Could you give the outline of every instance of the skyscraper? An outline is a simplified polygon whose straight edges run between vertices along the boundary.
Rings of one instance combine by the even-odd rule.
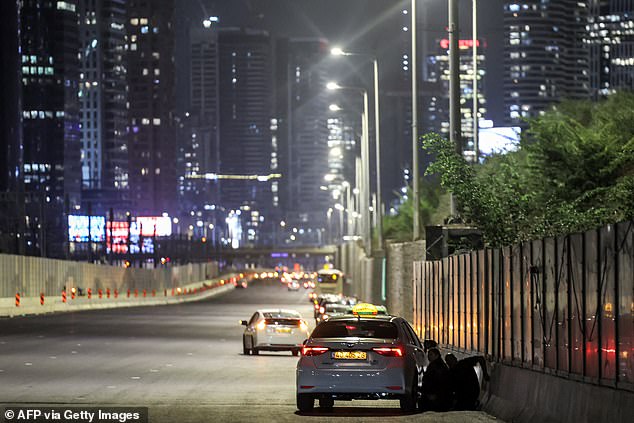
[[[425,89],[425,95],[426,118],[425,125],[429,130],[448,136],[449,132],[449,41],[445,39],[437,40],[437,53],[426,58],[425,65],[429,83],[437,84],[435,93]],[[459,40],[460,101],[461,125],[461,131],[463,143],[462,150],[467,157],[474,157],[473,132],[474,125],[472,109],[473,101],[473,62],[472,53],[473,43],[472,39]],[[477,62],[478,76],[478,119],[484,118],[486,113],[486,99],[484,94],[486,70],[484,62],[486,43],[482,40],[478,40],[477,44],[478,52]]]
[[[219,169],[219,86],[219,68],[218,39],[216,27],[210,25],[206,27],[201,24],[192,26],[189,32],[190,48],[189,103],[185,116],[181,117],[179,137],[181,143],[179,157],[179,195],[183,201],[181,205],[185,214],[208,209],[219,201],[218,181],[195,178],[210,173],[217,173]]]
[[[79,95],[81,107],[82,161],[82,173],[83,203],[91,202],[92,213],[107,214],[109,207],[118,210],[127,210],[129,205],[128,156],[127,133],[128,119],[126,105],[127,96],[126,87],[125,40],[126,0],[99,0],[91,1],[81,0],[78,5],[79,17],[80,48],[79,52],[81,64]]]
[[[272,161],[277,153],[277,142],[272,135],[273,95],[273,64],[271,39],[266,31],[232,28],[222,28],[218,33],[219,87],[219,127],[218,131],[219,174],[226,176],[219,181],[220,189],[220,204],[228,213],[230,226],[235,226],[239,220],[240,227],[230,231],[235,234],[242,233],[241,240],[251,244],[266,242],[261,236],[266,232],[263,228],[274,223],[272,217],[277,209],[272,192],[277,181],[268,177],[278,170]],[[237,245],[237,238],[233,237],[232,244]]]
[[[588,98],[590,92],[589,53],[583,43],[588,15],[588,2],[572,0],[555,0],[549,1],[529,0],[520,2],[509,2],[504,7],[505,49],[505,76],[504,83],[505,111],[507,124],[524,126],[522,119],[537,116],[551,105],[564,99],[579,99]]]
[[[56,2],[34,0],[21,3],[21,49],[23,144],[23,168],[26,196],[27,234],[27,249],[34,248],[42,254],[63,255],[62,243],[65,237],[65,225],[64,212],[80,204],[81,186],[79,105],[78,97],[79,65],[77,54],[79,48],[77,2],[69,0]]]
[[[316,242],[320,230],[326,226],[326,211],[330,205],[329,193],[319,188],[330,183],[340,184],[346,177],[338,168],[329,166],[329,150],[328,140],[331,135],[328,125],[329,92],[325,89],[328,81],[328,71],[326,60],[330,55],[328,43],[322,39],[309,39],[293,38],[278,44],[278,66],[286,68],[282,72],[286,77],[285,81],[278,81],[284,85],[285,100],[280,103],[284,109],[279,112],[286,122],[286,133],[281,135],[285,140],[284,156],[285,160],[284,186],[286,203],[285,210],[288,220],[293,226],[304,227],[312,230]],[[338,155],[344,154],[341,150]]]
[[[3,88],[3,94],[0,99],[0,252],[24,254],[24,245],[18,235],[24,233],[24,197],[22,151],[22,119],[21,63],[19,30],[20,26],[20,8],[18,0],[0,2],[0,38],[2,42],[0,46],[0,82]]]
[[[594,99],[610,94],[619,89],[634,89],[634,0],[594,0],[590,2],[590,14],[586,28],[586,34],[583,40],[590,52],[590,62],[591,94]]]
[[[176,146],[175,137],[174,113],[175,107],[174,76],[175,72],[173,55],[174,45],[173,23],[172,25],[174,3],[170,0],[129,0],[128,4],[126,28],[128,36],[127,45],[127,69],[129,120],[130,131],[128,135],[129,163],[129,179],[132,207],[134,214],[158,214],[164,212],[173,213],[177,208]]]

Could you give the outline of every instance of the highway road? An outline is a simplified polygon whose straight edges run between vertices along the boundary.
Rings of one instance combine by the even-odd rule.
[[[248,319],[257,308],[278,307],[297,309],[314,326],[311,307],[307,300],[307,291],[289,292],[282,284],[257,282],[245,290],[237,290],[206,301],[166,306],[128,308],[0,319],[0,409],[8,405],[148,407],[150,422],[294,422],[298,421],[341,422],[395,421],[411,422],[489,422],[496,419],[482,412],[427,413],[410,415],[402,414],[396,401],[370,401],[336,402],[334,411],[329,413],[318,410],[302,416],[295,409],[295,367],[297,359],[288,352],[262,353],[258,356],[243,356],[240,319]]]

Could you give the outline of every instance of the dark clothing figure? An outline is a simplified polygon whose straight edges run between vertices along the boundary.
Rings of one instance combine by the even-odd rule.
[[[483,370],[485,380],[488,380],[488,376],[484,357],[480,356],[469,357],[458,361],[453,354],[447,354],[446,361],[449,367],[451,385],[451,389],[453,393],[453,408],[456,410],[475,410],[479,407],[480,384],[474,367],[479,364]]]
[[[451,404],[451,391],[449,369],[445,362],[443,361],[437,348],[431,348],[428,353],[428,357],[430,361],[423,376],[422,393],[422,409],[425,411],[448,411]]]

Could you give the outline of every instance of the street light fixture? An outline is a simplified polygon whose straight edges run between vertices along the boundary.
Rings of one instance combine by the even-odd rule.
[[[358,87],[344,87],[334,82],[330,82],[325,86],[330,90],[336,90],[343,89],[352,90],[362,93],[363,99],[362,130],[361,157],[361,186],[364,188],[362,192],[361,210],[363,211],[362,227],[363,237],[365,242],[366,254],[371,255],[372,244],[370,224],[370,220],[368,215],[369,203],[370,180],[369,159],[369,148],[368,97],[366,89]]]
[[[379,92],[378,61],[376,57],[372,55],[361,53],[349,52],[345,51],[338,47],[331,49],[331,54],[337,56],[361,56],[372,59],[373,64],[374,88],[374,106],[375,128],[375,147],[376,169],[376,199],[378,212],[376,221],[377,237],[378,250],[383,250],[382,217],[381,173],[380,168],[381,160],[380,125]],[[368,178],[369,180],[369,171]]]

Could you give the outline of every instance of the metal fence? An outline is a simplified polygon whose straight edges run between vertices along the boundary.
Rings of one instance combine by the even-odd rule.
[[[41,292],[47,295],[57,295],[64,289],[69,290],[74,287],[80,288],[85,292],[89,287],[96,292],[99,289],[134,289],[163,290],[209,279],[218,275],[218,265],[214,262],[192,264],[151,269],[137,268],[127,268],[78,262],[14,255],[0,255],[0,297],[12,297],[18,293],[23,296],[39,296]]]
[[[437,261],[415,262],[413,283],[414,323],[420,335],[456,349],[488,355],[494,360],[582,381],[634,391],[634,221],[628,221],[578,234],[532,241],[498,249],[487,249],[449,257]]]

